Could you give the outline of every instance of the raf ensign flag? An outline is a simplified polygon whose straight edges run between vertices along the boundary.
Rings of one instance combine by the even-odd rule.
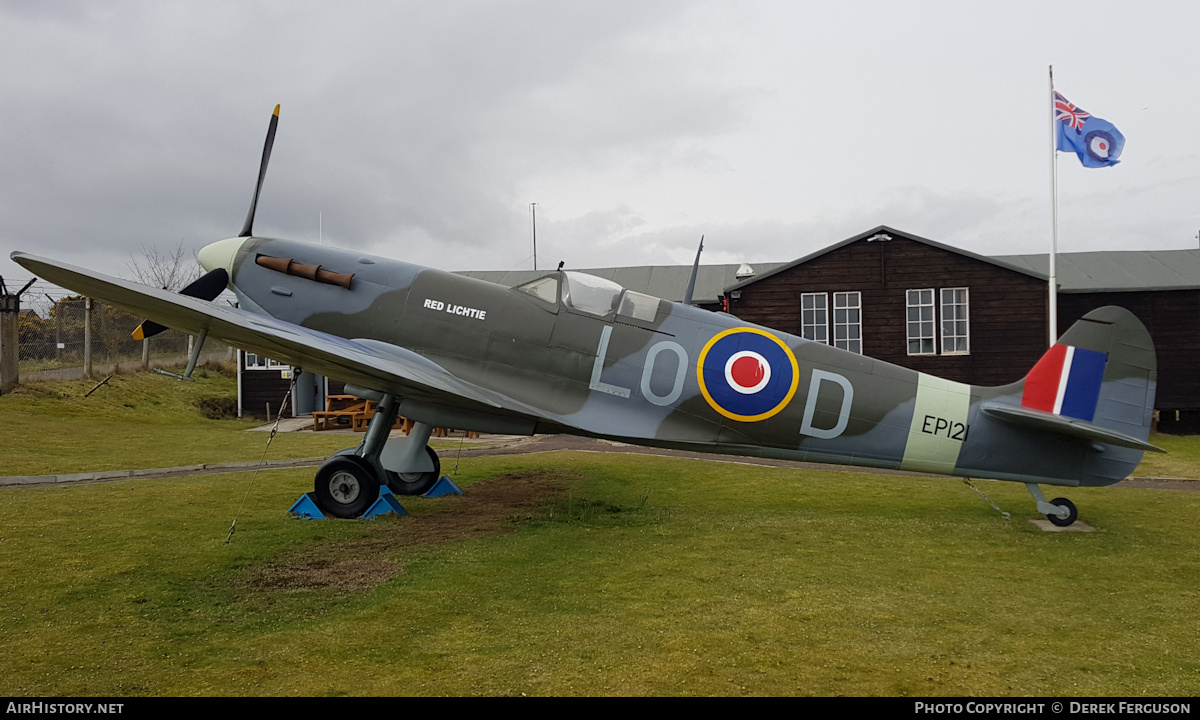
[[[1111,123],[1093,116],[1070,102],[1058,92],[1054,92],[1055,118],[1057,122],[1057,150],[1076,153],[1083,165],[1090,168],[1107,167],[1117,164],[1124,145],[1124,137]]]

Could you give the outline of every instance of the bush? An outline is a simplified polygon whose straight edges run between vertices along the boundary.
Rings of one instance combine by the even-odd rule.
[[[237,373],[237,365],[236,361],[230,360],[206,360],[198,365],[198,369],[208,370],[230,378],[236,377]]]
[[[204,397],[197,400],[195,404],[198,411],[203,417],[215,420],[237,418],[237,405],[236,398],[220,396]]]

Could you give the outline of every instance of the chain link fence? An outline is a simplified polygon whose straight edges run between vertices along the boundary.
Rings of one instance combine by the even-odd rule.
[[[77,368],[81,376],[89,354],[87,350],[90,342],[90,360],[95,372],[107,371],[119,364],[125,369],[135,369],[143,362],[146,366],[185,362],[190,349],[190,337],[185,333],[171,329],[143,341],[134,340],[131,333],[143,319],[97,300],[92,301],[89,314],[86,298],[70,295],[54,296],[35,287],[23,297],[18,318],[19,373],[23,379],[57,375],[53,370],[75,375],[71,370]],[[205,343],[204,353],[206,357],[231,355],[228,346],[211,340]]]

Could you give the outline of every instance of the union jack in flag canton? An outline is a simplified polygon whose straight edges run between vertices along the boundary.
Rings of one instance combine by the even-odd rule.
[[[1056,91],[1054,95],[1054,103],[1057,134],[1056,149],[1065,152],[1074,152],[1084,166],[1089,168],[1108,167],[1117,164],[1124,145],[1124,137],[1111,123],[1093,116],[1067,100],[1064,96]]]

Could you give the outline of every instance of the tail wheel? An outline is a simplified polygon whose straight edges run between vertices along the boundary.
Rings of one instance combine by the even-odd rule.
[[[1052,505],[1068,508],[1068,515],[1064,518],[1054,514],[1047,514],[1048,520],[1053,524],[1060,527],[1066,527],[1072,525],[1077,519],[1078,515],[1076,507],[1073,502],[1065,498],[1057,498],[1051,501]]]
[[[329,460],[319,469],[315,479],[315,493],[318,504],[323,511],[340,518],[356,518],[362,515],[379,496],[379,482],[376,472],[369,462],[356,455],[338,455]]]
[[[394,494],[407,496],[420,495],[430,490],[440,477],[440,460],[436,452],[428,444],[425,448],[433,464],[433,470],[428,472],[398,473],[390,471],[386,471],[387,484]]]

